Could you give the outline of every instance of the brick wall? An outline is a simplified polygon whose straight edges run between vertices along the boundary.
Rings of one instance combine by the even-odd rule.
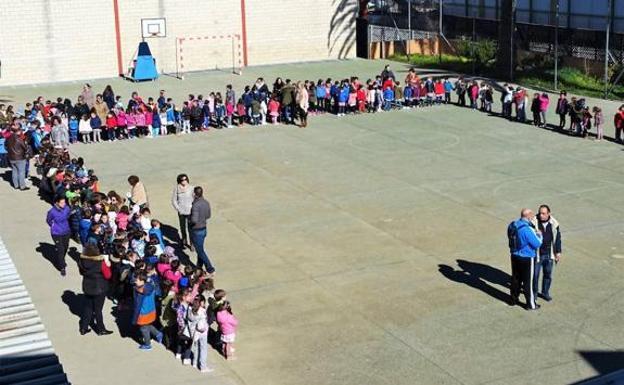
[[[310,0],[306,1],[252,0],[247,0],[247,13],[248,48],[249,64],[268,64],[284,62],[322,60],[337,58],[355,57],[355,17],[357,13],[357,0]]]
[[[91,1],[69,0],[31,0],[27,1],[0,1],[0,52],[1,70],[0,85],[26,84],[75,79],[85,79],[116,75],[116,65],[114,30],[114,25],[112,1],[98,1],[98,6],[94,7]]]
[[[118,74],[113,5],[113,0],[30,0],[21,2],[0,1],[0,60],[2,64],[0,86],[111,77]],[[355,56],[355,28],[356,0],[246,0],[248,64],[255,65],[351,57]],[[199,37],[241,34],[242,28],[239,0],[119,0],[121,46],[123,71],[127,71],[141,38],[141,18],[166,18],[167,37],[147,39],[160,71],[171,72],[176,71],[176,37]],[[184,40],[183,52],[185,71],[232,67],[232,40],[228,39]]]

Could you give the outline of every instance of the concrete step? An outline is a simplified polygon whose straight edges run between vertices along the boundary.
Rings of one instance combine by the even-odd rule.
[[[8,269],[3,269],[5,270],[0,269],[0,277],[10,275],[17,274],[17,269],[16,271],[15,266],[12,266]]]
[[[8,323],[15,322],[20,320],[31,319],[36,319],[37,323],[42,321],[39,319],[37,311],[33,309],[30,309],[8,314],[0,315],[0,331],[3,327],[3,324]]]
[[[45,333],[41,333],[45,335],[45,338],[41,339],[28,341],[27,339],[21,343],[14,343],[10,345],[4,345],[4,343],[0,341],[0,356],[10,356],[14,357],[19,356],[25,356],[29,355],[32,351],[44,348],[51,348],[52,346],[51,342],[47,339],[47,335]]]
[[[67,378],[63,371],[62,367],[63,366],[59,365],[59,369],[60,373],[54,374],[39,378],[14,383],[11,385],[49,385],[64,384],[68,384]]]
[[[40,380],[40,379],[61,374],[64,376],[63,369],[59,363],[45,366],[28,368],[27,370],[23,371],[16,372],[2,377],[2,382],[15,384],[29,381]]]
[[[27,295],[26,297],[22,297],[10,299],[7,300],[2,302],[2,306],[5,307],[11,307],[23,305],[30,304],[31,302],[30,298]]]
[[[26,292],[26,289],[24,285],[20,284],[11,284],[13,285],[5,286],[0,286],[0,295],[1,295],[18,292]]]
[[[67,378],[49,339],[44,326],[16,269],[0,238],[0,385],[43,385],[68,384]]]
[[[16,280],[20,280],[20,278],[18,274],[16,272],[15,274],[5,275],[0,275],[0,282],[4,282]]]
[[[0,326],[0,342],[6,339],[15,337],[24,336],[39,332],[45,332],[45,327],[39,322],[38,317],[33,319],[20,320]]]
[[[22,281],[18,279],[19,280],[12,280],[8,281],[0,282],[0,288],[6,288],[16,286],[23,286],[23,282]]]
[[[4,362],[0,361],[0,378],[4,378],[4,376],[26,370],[35,369],[46,366],[60,364],[57,356],[52,353],[43,353],[27,357],[23,357],[12,361],[8,359]]]
[[[14,364],[22,363],[26,363],[31,360],[43,357],[47,357],[51,356],[56,357],[54,349],[50,346],[44,346],[42,347],[34,348],[17,355],[11,356],[0,356],[0,374],[5,367],[10,368]]]
[[[22,291],[17,291],[9,293],[3,294],[0,293],[0,303],[4,303],[13,300],[23,298],[30,300],[28,293],[24,290],[20,290]]]
[[[35,309],[34,305],[29,302],[24,304],[13,306],[4,306],[5,304],[4,303],[2,308],[0,308],[0,316],[1,316],[18,313],[33,310]]]

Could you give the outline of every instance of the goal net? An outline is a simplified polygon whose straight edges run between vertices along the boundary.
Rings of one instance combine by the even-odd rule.
[[[242,49],[240,35],[233,34],[231,35],[193,36],[176,38],[176,75],[179,79],[183,79],[185,74],[189,72],[212,70],[218,70],[230,72],[238,75],[242,74]]]

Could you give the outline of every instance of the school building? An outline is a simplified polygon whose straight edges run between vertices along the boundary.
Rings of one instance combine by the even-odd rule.
[[[306,61],[355,57],[355,19],[357,15],[358,0],[96,0],[32,0],[18,2],[0,1],[0,86],[101,78],[127,74],[135,57],[138,45],[143,40],[148,42],[159,72],[170,73]]]

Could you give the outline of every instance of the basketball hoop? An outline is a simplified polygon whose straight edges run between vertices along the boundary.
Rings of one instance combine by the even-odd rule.
[[[162,38],[166,37],[166,20],[163,18],[148,18],[144,19],[141,19],[141,26],[142,38]]]

